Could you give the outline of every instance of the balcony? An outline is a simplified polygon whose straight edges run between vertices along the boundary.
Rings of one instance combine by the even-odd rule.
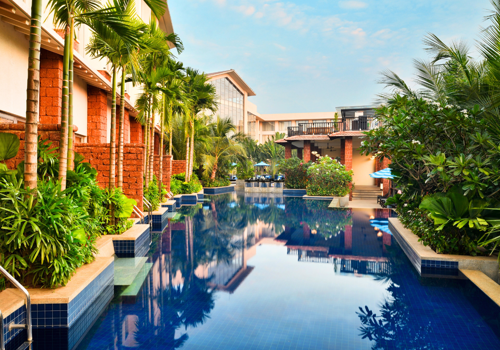
[[[288,127],[287,133],[287,137],[307,135],[327,135],[349,131],[367,131],[378,127],[380,122],[374,117],[357,117],[353,118],[344,118],[342,121],[334,122],[301,123],[297,126]]]

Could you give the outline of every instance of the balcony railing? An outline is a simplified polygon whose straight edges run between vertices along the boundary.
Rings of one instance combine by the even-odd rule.
[[[298,126],[288,127],[288,137],[300,135],[327,135],[339,132],[350,131],[367,131],[378,127],[379,123],[377,119],[373,117],[358,117],[356,118],[346,118],[342,121],[334,122],[301,123]]]

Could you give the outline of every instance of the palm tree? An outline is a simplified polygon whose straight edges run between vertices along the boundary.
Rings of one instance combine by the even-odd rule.
[[[163,143],[165,135],[164,127],[167,126],[169,129],[169,145],[170,165],[170,170],[172,167],[172,136],[172,127],[173,129],[172,119],[174,108],[179,107],[186,112],[187,102],[182,87],[184,82],[183,69],[182,63],[169,59],[167,66],[171,73],[168,78],[164,82],[162,91],[163,95],[163,107],[161,124],[160,143],[159,183],[160,193],[163,180],[163,155],[164,147]]]
[[[154,136],[155,120],[154,113],[158,111],[163,114],[163,109],[160,103],[160,99],[159,94],[162,89],[162,84],[167,78],[173,74],[168,68],[167,64],[171,58],[171,53],[167,43],[172,43],[179,53],[183,51],[183,45],[178,36],[174,33],[167,35],[159,28],[156,21],[152,20],[148,26],[148,36],[146,36],[146,45],[151,48],[140,60],[142,69],[139,73],[139,80],[142,84],[143,90],[144,91],[139,100],[138,107],[143,111],[141,120],[145,118],[146,133],[145,144],[146,144],[144,170],[146,185],[151,181],[153,176],[154,154]],[[159,68],[162,72],[156,72]]]
[[[141,21],[136,18],[134,6],[133,2],[127,2],[125,7],[118,7],[113,10],[127,23],[130,30],[135,34],[124,38],[106,26],[100,23],[93,23],[92,28],[94,34],[87,48],[87,52],[93,57],[101,59],[106,58],[112,66],[112,96],[111,119],[110,142],[110,159],[109,182],[109,189],[112,190],[115,186],[116,160],[116,101],[117,79],[118,67],[122,70],[122,97],[121,104],[124,109],[124,76],[125,72],[124,67],[131,63],[136,61],[136,52],[138,48],[139,41],[144,32],[145,26]]]
[[[211,142],[208,146],[204,155],[204,174],[213,181],[215,180],[219,167],[224,163],[228,163],[234,159],[236,155],[246,153],[242,145],[236,142],[235,138],[230,134],[235,132],[236,129],[229,118],[225,119],[218,117],[216,122],[209,126],[211,131],[210,135],[211,139]]]
[[[60,152],[59,175],[62,190],[66,188],[66,173],[68,166],[72,169],[73,151],[73,134],[72,130],[73,118],[72,106],[73,100],[72,94],[73,86],[73,55],[74,31],[75,25],[85,24],[94,30],[97,24],[127,39],[132,39],[134,34],[128,26],[128,22],[114,7],[100,8],[99,3],[91,0],[50,0],[48,5],[51,13],[53,13],[55,26],[64,30],[65,34],[65,40],[63,62],[63,83],[62,100]],[[124,3],[117,2],[114,4],[123,5]]]
[[[211,84],[208,84],[208,77],[203,73],[191,68],[186,68],[186,92],[191,103],[190,106],[190,113],[188,117],[188,127],[186,149],[186,176],[185,181],[189,183],[194,165],[194,146],[195,140],[194,136],[195,128],[194,126],[198,113],[204,110],[215,112],[217,110],[216,93],[215,87]]]
[[[261,150],[262,154],[271,165],[271,171],[274,177],[276,170],[276,166],[280,160],[284,160],[284,147],[281,146],[275,143],[275,140],[279,140],[286,136],[282,133],[278,132],[269,139],[261,146]]]
[[[25,131],[25,146],[24,177],[25,187],[36,190],[37,186],[37,175],[38,151],[37,147],[38,143],[38,126],[39,104],[40,68],[41,34],[42,6],[43,0],[32,0],[31,13],[30,39],[29,54],[29,64],[27,86],[27,109]]]

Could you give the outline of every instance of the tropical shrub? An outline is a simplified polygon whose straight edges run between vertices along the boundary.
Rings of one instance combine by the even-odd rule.
[[[185,182],[185,173],[180,173],[182,174],[177,174],[172,176],[171,181],[171,191],[174,195],[183,194],[187,194],[196,193],[202,190],[203,187],[198,178],[196,174],[192,174],[190,182]]]
[[[300,159],[296,157],[292,157],[281,161],[278,168],[279,172],[285,175],[285,187],[291,189],[306,189],[308,182],[308,176],[307,171],[309,167],[314,163],[311,162],[305,163]]]
[[[362,152],[381,158],[386,157],[390,159],[392,172],[397,177],[393,180],[402,193],[387,203],[394,204],[402,222],[420,238],[423,243],[442,253],[465,254],[481,254],[477,247],[486,230],[493,229],[498,222],[487,219],[494,213],[485,209],[495,207],[500,199],[500,151],[492,133],[488,132],[488,120],[482,117],[483,111],[477,106],[469,109],[421,98],[395,95],[388,106],[383,106],[377,110],[377,117],[381,126],[366,133],[366,137],[362,144]],[[423,220],[420,215],[428,215],[428,219]]]
[[[2,224],[0,231],[0,264],[6,268],[9,273],[18,278],[25,284],[40,285],[44,287],[54,287],[66,284],[76,269],[84,264],[92,261],[96,236],[85,232],[85,222],[88,218],[87,212],[70,197],[60,190],[59,184],[51,181],[40,182],[35,197],[31,191],[23,189],[23,181],[8,181],[4,178],[0,182],[0,199],[2,203],[0,210],[0,220]]]
[[[151,203],[153,212],[159,208],[161,197],[160,191],[158,185],[158,181],[155,175],[154,174],[153,179],[153,180],[148,183],[148,186],[144,185],[144,197]]]
[[[38,187],[36,192],[24,189],[22,164],[15,170],[9,170],[4,166],[0,167],[0,246],[0,264],[24,284],[51,288],[66,284],[78,267],[94,260],[96,238],[104,233],[122,233],[132,223],[126,220],[131,214],[136,201],[128,199],[121,191],[116,190],[111,193],[99,187],[96,178],[98,172],[87,163],[83,163],[83,156],[76,154],[74,171],[67,171],[67,189],[62,191],[57,180],[58,162],[56,150],[52,148],[50,143],[39,139],[39,148]],[[17,155],[19,145],[10,137],[2,139],[4,148],[0,146],[2,161]],[[114,208],[115,224],[111,224],[110,208]],[[4,281],[0,280],[0,287],[5,287]],[[8,152],[1,151],[9,148]]]
[[[340,164],[338,161],[327,156],[321,157],[307,169],[307,174],[309,178],[307,185],[307,194],[315,196],[333,196],[342,197],[346,195],[350,192],[350,188],[349,184],[352,183],[353,170],[346,170],[344,165]]]
[[[205,179],[203,179],[203,183],[205,187],[220,187],[229,186],[231,183],[229,179],[225,178],[217,178],[213,180],[212,180],[209,178]]]
[[[239,162],[237,165],[237,178],[241,180],[244,180],[252,178],[255,176],[255,172],[254,168],[253,163],[251,160],[247,160],[243,162]]]

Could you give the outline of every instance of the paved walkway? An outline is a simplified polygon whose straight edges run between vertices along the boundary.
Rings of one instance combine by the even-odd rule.
[[[355,208],[374,209],[382,209],[382,208],[378,203],[377,205],[376,199],[359,200],[353,199],[355,200],[349,201],[348,209],[349,208]]]

